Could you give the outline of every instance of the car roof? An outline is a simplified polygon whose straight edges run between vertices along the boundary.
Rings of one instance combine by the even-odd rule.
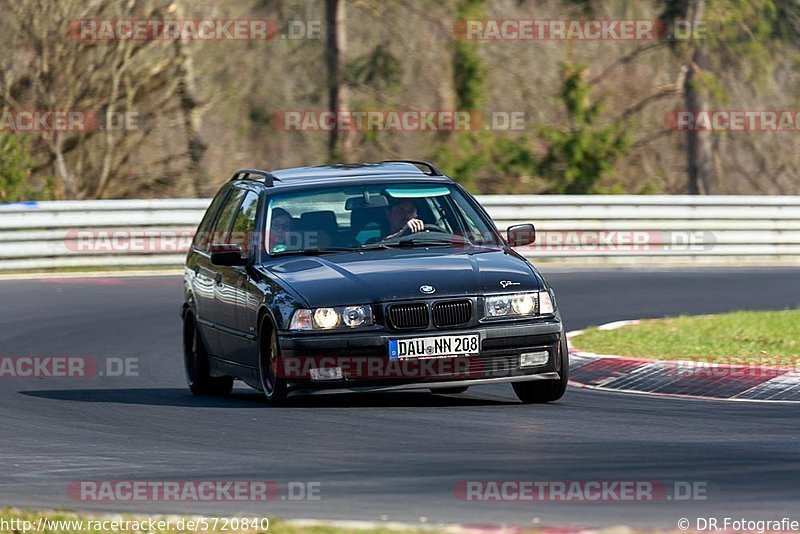
[[[452,183],[451,179],[444,175],[435,167],[427,162],[410,160],[393,160],[374,163],[343,164],[286,168],[272,171],[254,170],[245,170],[237,171],[232,180],[256,181],[275,190],[345,182],[352,183],[396,182],[417,179],[436,182]]]

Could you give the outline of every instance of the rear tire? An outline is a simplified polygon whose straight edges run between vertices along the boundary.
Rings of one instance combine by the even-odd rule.
[[[284,404],[288,397],[288,387],[286,379],[279,376],[279,350],[277,342],[277,334],[266,316],[262,320],[259,338],[258,374],[260,388],[267,402],[275,407]]]
[[[519,400],[526,404],[537,403],[547,403],[557,401],[564,395],[567,387],[569,375],[569,357],[566,336],[562,333],[562,340],[559,346],[560,358],[559,370],[560,380],[537,381],[517,382],[512,384],[513,389]]]
[[[452,387],[432,388],[431,392],[435,394],[448,394],[446,395],[460,394],[466,392],[469,388],[469,386],[460,386],[458,387]]]
[[[184,359],[187,383],[192,394],[200,396],[226,396],[232,393],[234,377],[211,377],[208,354],[192,313],[188,313],[184,320]]]

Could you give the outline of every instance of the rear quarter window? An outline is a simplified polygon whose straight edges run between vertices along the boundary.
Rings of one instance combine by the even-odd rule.
[[[220,208],[223,204],[231,188],[222,188],[214,198],[205,213],[199,225],[192,244],[193,248],[203,251],[208,251],[209,247],[211,230],[215,221]]]
[[[225,244],[229,242],[232,225],[236,216],[240,205],[247,191],[239,188],[232,188],[231,193],[227,196],[226,201],[220,211],[213,229],[210,236],[210,245],[219,244]]]

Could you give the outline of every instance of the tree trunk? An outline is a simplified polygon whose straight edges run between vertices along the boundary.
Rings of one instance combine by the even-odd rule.
[[[688,194],[712,194],[712,184],[714,177],[712,131],[693,128],[687,132],[687,162]],[[705,68],[705,46],[699,42],[695,47],[690,59],[684,84],[684,101],[686,110],[694,113],[706,109],[706,102],[696,86],[696,75]],[[691,20],[693,25],[702,19],[704,8],[705,0],[691,0]]]
[[[64,191],[65,199],[72,200],[78,199],[78,191],[75,178],[70,172],[66,164],[63,152],[62,141],[62,134],[59,132],[55,134],[55,138],[51,148],[54,152],[55,156],[55,171],[61,180]]]
[[[345,77],[346,36],[345,4],[344,0],[326,0],[326,59],[328,74],[329,111],[333,113],[335,117],[339,117],[348,111],[348,90]],[[349,161],[352,147],[352,132],[348,130],[338,131],[334,128],[329,133],[328,146],[329,158],[332,162],[341,161],[345,162]]]
[[[203,189],[207,184],[206,174],[200,164],[207,147],[200,133],[201,121],[200,104],[195,79],[193,56],[191,48],[178,38],[175,42],[180,80],[177,87],[177,95],[180,101],[180,106],[186,138],[189,160],[188,173],[193,185],[195,195],[203,194]],[[178,18],[183,18],[183,6],[179,3],[175,3],[178,7]]]

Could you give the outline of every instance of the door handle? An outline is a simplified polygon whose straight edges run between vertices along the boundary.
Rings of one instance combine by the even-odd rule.
[[[220,273],[216,273],[214,278],[217,285],[222,285],[222,274]]]

